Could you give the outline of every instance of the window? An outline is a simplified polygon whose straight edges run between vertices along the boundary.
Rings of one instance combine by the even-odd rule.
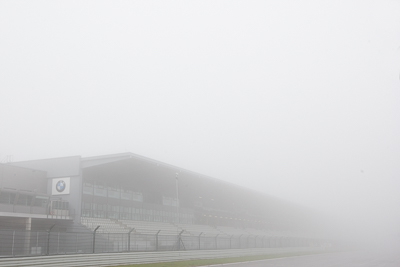
[[[177,206],[177,202],[176,198],[168,197],[163,197],[163,205],[170,206]]]
[[[131,214],[125,213],[121,213],[120,216],[121,219],[127,220],[131,220]]]
[[[107,191],[103,184],[99,183],[96,183],[94,187],[94,195],[98,196],[102,196],[107,197]]]
[[[130,200],[132,200],[133,191],[129,190],[122,190],[121,193],[121,199]]]
[[[40,207],[47,207],[48,200],[49,198],[45,196],[36,196],[34,200],[33,206]]]
[[[99,204],[93,203],[94,213],[93,211],[93,216],[96,217],[101,218],[105,218],[105,216],[106,206],[103,204]]]
[[[132,219],[135,220],[142,220],[142,218],[141,209],[137,208],[132,208]]]
[[[1,192],[0,195],[0,203],[9,204],[14,204],[14,200],[16,195],[15,193],[5,192]]]
[[[62,204],[62,209],[65,210],[69,210],[69,202],[65,201],[63,201]]]
[[[131,209],[132,208],[128,207],[123,206],[122,208],[121,206],[121,210],[122,212],[120,213],[121,219],[126,219],[130,220],[131,218]]]
[[[136,201],[143,202],[143,196],[141,192],[133,192],[133,200]]]
[[[90,211],[91,207],[91,203],[85,202],[83,202],[83,208],[85,209],[89,209]]]
[[[91,217],[92,215],[91,210],[82,210],[82,216],[87,217]]]
[[[93,195],[93,183],[91,182],[84,182],[83,187],[83,192],[84,194]]]
[[[109,218],[118,219],[119,217],[119,206],[113,205],[108,205],[107,216]]]
[[[111,198],[115,198],[119,199],[120,197],[120,191],[118,187],[113,186],[109,186],[108,189],[108,197]]]
[[[122,211],[125,213],[131,213],[131,208],[129,207],[124,207],[126,206],[122,207]]]
[[[87,202],[83,202],[82,205],[82,216],[91,217],[92,215],[92,204]]]
[[[19,194],[17,202],[17,205],[28,206],[30,206],[31,205],[33,196],[27,195]]]
[[[67,201],[55,200],[53,200],[52,203],[52,207],[53,209],[64,210],[68,210],[69,204]]]

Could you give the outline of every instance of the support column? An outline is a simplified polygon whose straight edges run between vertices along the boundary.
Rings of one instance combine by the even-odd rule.
[[[25,223],[25,232],[24,245],[23,254],[26,255],[30,255],[31,253],[30,248],[31,230],[31,218],[29,217],[30,218],[26,218]]]

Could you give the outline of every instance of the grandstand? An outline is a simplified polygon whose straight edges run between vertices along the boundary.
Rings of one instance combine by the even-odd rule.
[[[0,194],[0,237],[7,241],[0,246],[0,256],[19,255],[36,255],[66,253],[91,253],[95,251],[108,252],[142,250],[202,249],[258,247],[273,246],[304,246],[312,242],[316,243],[317,238],[308,233],[314,226],[314,216],[305,209],[267,195],[194,172],[131,153],[122,153],[93,157],[76,156],[0,164],[1,183]]]

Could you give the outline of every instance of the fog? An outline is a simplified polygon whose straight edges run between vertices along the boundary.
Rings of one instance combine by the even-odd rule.
[[[326,236],[345,238],[355,243],[375,243],[400,239],[400,75],[400,2],[396,1],[0,1],[0,161],[5,162],[75,155],[91,156],[128,151],[249,188],[292,202],[318,212],[325,221],[323,226]]]

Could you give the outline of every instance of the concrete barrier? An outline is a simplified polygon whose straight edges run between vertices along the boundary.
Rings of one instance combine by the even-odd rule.
[[[177,261],[199,259],[222,258],[256,255],[269,255],[300,252],[311,252],[323,251],[319,248],[295,247],[290,248],[272,248],[250,249],[237,249],[215,250],[178,251],[158,252],[140,252],[118,253],[86,254],[64,255],[46,256],[7,258],[0,259],[0,267],[48,267],[66,267],[101,266],[112,266],[134,264],[160,262]]]

